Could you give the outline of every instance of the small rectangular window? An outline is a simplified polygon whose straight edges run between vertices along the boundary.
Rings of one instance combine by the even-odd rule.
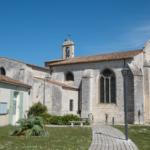
[[[70,106],[69,107],[70,111],[73,111],[73,100],[71,98],[70,102]]]
[[[7,103],[5,102],[0,102],[0,115],[7,114]]]

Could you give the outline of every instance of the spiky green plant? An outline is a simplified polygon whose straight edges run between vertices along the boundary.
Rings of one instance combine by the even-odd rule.
[[[41,117],[35,116],[30,116],[29,118],[21,119],[18,121],[19,126],[13,131],[11,135],[14,136],[28,136],[26,137],[31,136],[46,136],[47,134],[47,132],[45,130],[43,120]]]

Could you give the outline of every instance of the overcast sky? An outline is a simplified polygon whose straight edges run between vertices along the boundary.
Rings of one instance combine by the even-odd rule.
[[[65,38],[70,34],[75,43],[75,55],[78,56],[91,55],[115,51],[138,49],[143,47],[145,42],[150,39],[150,0],[0,0],[0,56],[3,56],[21,60],[32,64],[43,65],[43,62],[49,60],[61,58],[61,46]]]

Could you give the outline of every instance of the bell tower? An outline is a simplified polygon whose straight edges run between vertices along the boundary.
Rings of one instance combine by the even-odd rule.
[[[69,59],[74,57],[74,42],[72,40],[68,39],[66,39],[63,44],[62,46],[63,54],[63,59]]]

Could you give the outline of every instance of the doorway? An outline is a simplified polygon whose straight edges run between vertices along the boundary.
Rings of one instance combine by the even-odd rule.
[[[15,125],[16,125],[18,121],[21,117],[22,111],[23,106],[21,105],[23,105],[21,95],[22,94],[17,91],[14,91],[12,94],[10,105],[10,115],[9,113],[10,117],[10,124]]]

